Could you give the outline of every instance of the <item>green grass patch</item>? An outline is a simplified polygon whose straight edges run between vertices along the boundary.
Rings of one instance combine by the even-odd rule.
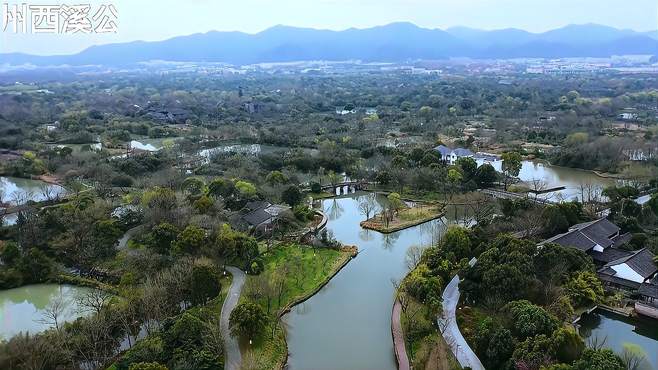
[[[284,332],[278,319],[279,315],[295,303],[308,297],[315,293],[351,256],[350,252],[331,249],[314,249],[309,247],[292,244],[293,245],[277,245],[264,255],[265,263],[265,271],[257,276],[248,276],[240,301],[252,301],[258,303],[267,313],[269,308],[270,322],[260,337],[255,339],[251,345],[243,341],[243,368],[266,369],[274,369],[282,367],[286,360],[287,352]]]
[[[401,322],[405,337],[406,350],[409,357],[412,368],[432,370],[445,369],[459,369],[461,368],[439,331],[436,325],[436,317],[430,312],[426,306],[408,295],[406,309],[402,311],[401,318]]]
[[[435,204],[430,204],[426,205],[418,205],[414,207],[406,208],[401,210],[387,223],[381,214],[378,214],[371,218],[360,223],[360,225],[364,228],[375,230],[384,233],[390,233],[421,224],[440,217],[444,214],[443,207]]]

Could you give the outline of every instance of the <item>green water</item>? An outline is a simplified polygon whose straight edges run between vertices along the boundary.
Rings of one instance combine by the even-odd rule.
[[[333,233],[337,240],[345,244],[358,246],[360,254],[352,261],[317,294],[307,301],[295,307],[284,319],[290,356],[289,369],[352,369],[397,369],[393,348],[391,332],[391,315],[394,291],[392,279],[400,280],[408,271],[405,261],[406,253],[409,247],[415,245],[424,246],[433,244],[438,239],[449,223],[455,222],[455,216],[462,219],[463,212],[448,211],[447,217],[387,235],[363,229],[358,224],[366,218],[358,210],[358,201],[363,193],[323,201],[322,206],[329,219],[327,228]],[[377,199],[381,204],[387,200],[381,197]]]
[[[604,346],[610,348],[618,354],[621,354],[624,348],[624,344],[628,343],[637,345],[642,348],[646,356],[646,365],[655,370],[658,370],[658,320],[646,318],[629,318],[605,311],[601,310],[597,310],[589,314],[584,314],[579,322],[580,325],[579,332],[587,342],[600,341],[606,342]]]
[[[12,204],[21,203],[28,200],[39,201],[46,200],[49,195],[52,198],[56,196],[65,194],[66,190],[62,187],[58,185],[49,184],[40,180],[35,180],[22,178],[8,177],[0,177],[0,199],[5,202]]]
[[[539,190],[562,186],[566,187],[564,189],[541,196],[544,198],[554,201],[578,199],[586,199],[591,198],[588,193],[595,193],[599,196],[602,189],[609,186],[615,185],[617,181],[613,179],[600,177],[593,172],[589,171],[565,167],[555,166],[542,162],[526,160],[522,162],[522,166],[518,178],[526,185],[530,188],[535,188]],[[502,161],[496,161],[494,162],[487,162],[500,172],[502,168]],[[477,163],[481,165],[485,161],[479,160]]]
[[[51,327],[50,323],[44,322],[44,314],[53,303],[59,300],[63,303],[60,322],[69,322],[88,313],[81,310],[77,302],[78,299],[94,289],[68,285],[44,284],[25,286],[18,288],[0,291],[0,339],[8,339],[20,332],[38,333]]]

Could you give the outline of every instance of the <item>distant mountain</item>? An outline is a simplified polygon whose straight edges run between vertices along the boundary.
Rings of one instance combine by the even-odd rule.
[[[123,65],[152,60],[162,60],[188,62],[224,62],[234,64],[247,64],[263,62],[281,62],[311,60],[346,60],[383,61],[396,62],[421,59],[440,59],[454,57],[495,58],[530,57],[601,57],[624,54],[658,54],[658,31],[644,33],[593,24],[572,25],[542,33],[532,33],[517,29],[507,29],[488,31],[462,27],[454,27],[446,30],[422,28],[410,23],[401,22],[365,29],[349,29],[342,31],[321,30],[283,26],[276,26],[256,34],[249,34],[238,32],[212,32],[177,37],[159,42],[146,42],[142,41],[94,46],[74,55],[58,56],[35,56],[17,53],[11,54],[0,54],[0,63],[47,65],[67,64],[74,65],[98,64],[103,65]]]

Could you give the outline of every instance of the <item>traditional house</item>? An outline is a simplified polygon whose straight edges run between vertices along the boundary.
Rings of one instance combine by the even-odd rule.
[[[274,205],[266,201],[254,201],[252,202],[248,202],[243,209],[244,212],[239,219],[238,223],[241,229],[250,230],[257,232],[268,232],[271,228],[273,222],[279,218],[280,214],[290,209],[289,207],[280,205]]]
[[[630,233],[620,234],[620,228],[616,225],[605,218],[602,218],[597,220],[574,225],[565,233],[559,234],[540,243],[539,245],[554,243],[564,246],[576,248],[586,253],[592,257],[597,266],[602,266],[610,262],[629,255],[631,252],[616,248],[630,241],[631,237]]]
[[[468,149],[460,148],[452,149],[448,147],[443,145],[438,146],[433,149],[441,154],[441,159],[452,166],[458,159],[468,157],[474,157],[474,153]]]
[[[618,247],[630,241],[631,237],[629,233],[621,234],[619,227],[605,218],[596,220],[575,225],[565,233],[557,235],[540,243],[539,246],[554,243],[564,246],[575,248],[584,252],[591,256],[598,268],[597,274],[606,287],[629,292],[638,293],[642,290],[646,291],[648,300],[652,289],[646,285],[655,280],[658,273],[658,267],[654,261],[654,255],[646,248],[635,251],[629,251]]]
[[[639,299],[635,304],[635,311],[640,314],[658,319],[658,275],[649,281],[646,281],[642,284],[640,286],[638,290]]]
[[[598,271],[599,277],[607,286],[629,291],[637,291],[646,282],[650,282],[656,275],[658,268],[654,262],[654,256],[648,249],[644,248],[639,250],[631,252],[627,255],[608,263]]]

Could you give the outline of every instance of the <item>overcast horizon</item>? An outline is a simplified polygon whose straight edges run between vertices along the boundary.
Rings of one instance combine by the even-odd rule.
[[[422,0],[318,0],[280,0],[275,3],[263,0],[223,1],[199,0],[186,3],[170,0],[146,0],[140,1],[117,0],[113,1],[86,1],[94,6],[113,3],[118,9],[118,34],[57,35],[43,34],[13,34],[8,31],[0,33],[0,53],[11,53],[16,52],[39,55],[74,54],[94,45],[122,42],[164,40],[174,37],[213,31],[237,31],[254,34],[277,25],[316,29],[341,30],[352,28],[368,28],[398,22],[411,22],[422,28],[443,29],[458,26],[487,30],[514,28],[539,33],[573,24],[595,23],[621,29],[630,29],[641,32],[658,30],[658,4],[653,0],[635,0],[633,6],[619,0],[583,0],[576,3],[564,0],[536,0],[531,3],[523,0],[464,0],[460,1]],[[59,2],[39,1],[38,5]]]

